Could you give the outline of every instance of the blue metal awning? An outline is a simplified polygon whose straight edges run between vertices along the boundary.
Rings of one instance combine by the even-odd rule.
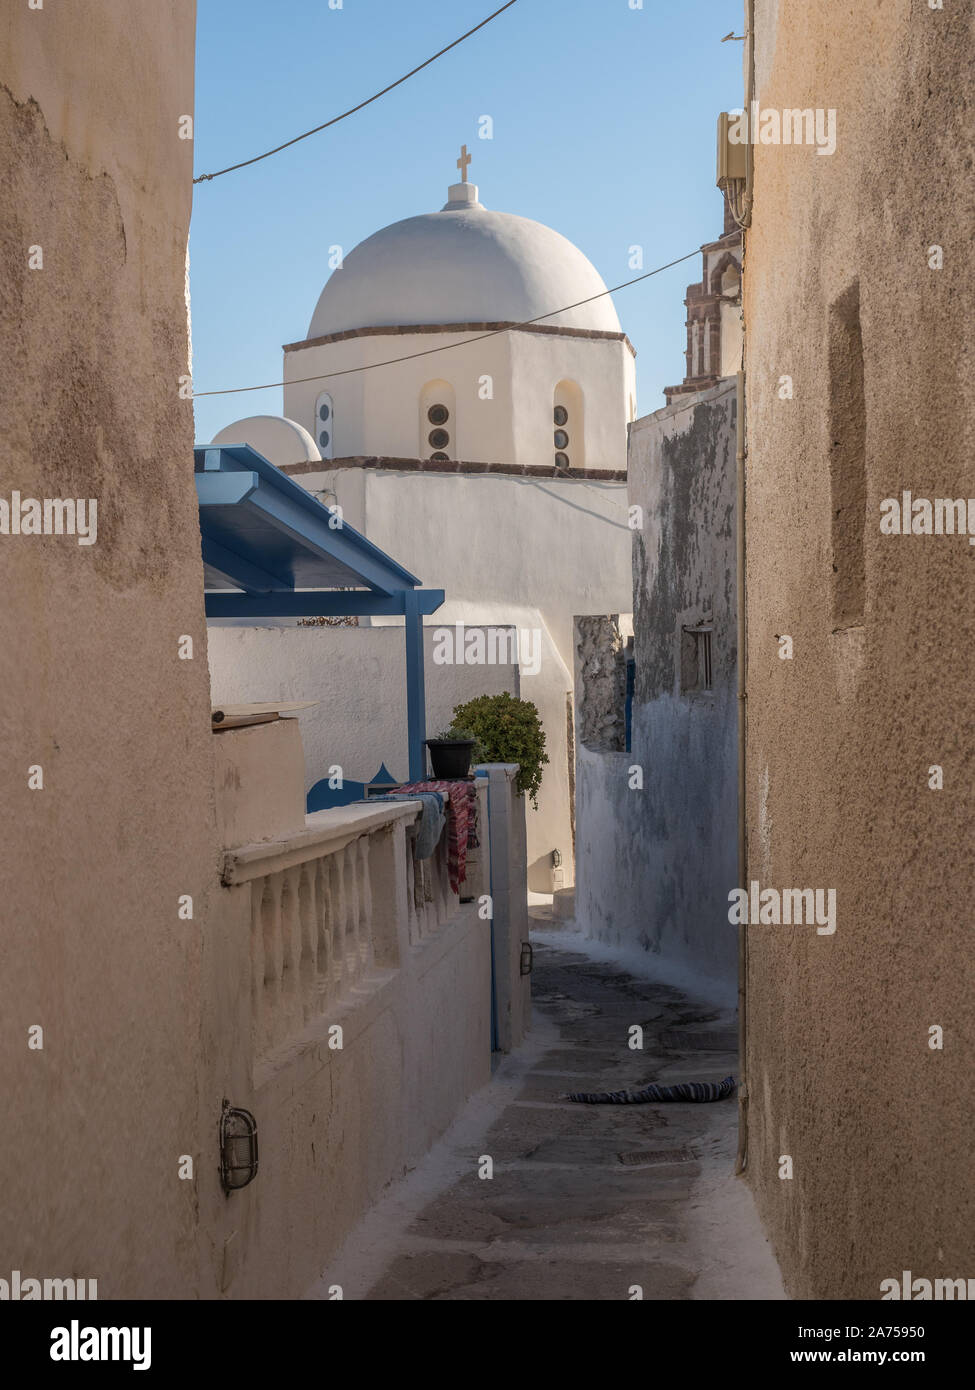
[[[205,610],[208,618],[255,620],[268,617],[404,615],[406,630],[410,779],[423,778],[425,722],[422,632],[422,615],[436,611],[444,601],[444,590],[420,590],[420,581],[342,519],[340,511],[328,508],[248,445],[196,446],[194,460],[205,578]]]

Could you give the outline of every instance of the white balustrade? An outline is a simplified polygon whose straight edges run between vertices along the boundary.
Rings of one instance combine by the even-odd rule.
[[[249,885],[250,896],[252,1027],[257,1058],[297,1038],[314,1021],[352,1000],[374,971],[398,966],[401,946],[415,946],[432,936],[457,914],[459,902],[449,885],[446,830],[429,858],[421,860],[414,855],[421,806],[415,802],[356,805],[308,815],[305,830],[286,838],[227,851],[222,882],[228,886]]]

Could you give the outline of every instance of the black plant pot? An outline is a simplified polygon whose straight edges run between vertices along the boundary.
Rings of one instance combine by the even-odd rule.
[[[454,741],[426,740],[426,746],[429,748],[434,778],[438,780],[454,780],[467,778],[469,772],[475,739]]]

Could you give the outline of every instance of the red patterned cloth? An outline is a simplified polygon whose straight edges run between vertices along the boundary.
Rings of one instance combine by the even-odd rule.
[[[425,792],[437,792],[444,798],[447,821],[448,872],[451,890],[459,895],[461,885],[466,879],[467,849],[478,847],[477,830],[477,794],[475,782],[466,780],[436,780],[417,782],[401,786],[396,789],[396,795]]]

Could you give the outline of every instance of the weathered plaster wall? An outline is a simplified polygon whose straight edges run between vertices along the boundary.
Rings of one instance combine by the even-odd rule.
[[[0,535],[0,647],[4,654],[4,696],[0,711],[0,836],[3,852],[0,1038],[5,1141],[0,1147],[0,1248],[7,1266],[33,1275],[95,1277],[101,1296],[191,1297],[199,1286],[195,1236],[199,1184],[177,1178],[180,1154],[193,1155],[203,1183],[213,1182],[214,1153],[200,1154],[199,993],[201,938],[216,861],[202,572],[192,467],[192,409],[176,392],[188,355],[185,266],[193,143],[176,138],[180,117],[193,111],[194,5],[92,0],[83,6],[6,4],[0,17],[0,344],[4,402],[0,465],[3,496],[97,498],[97,542],[81,547],[72,536]],[[186,633],[195,641],[193,660],[179,660],[176,643]],[[30,1026],[43,1026],[43,1050],[27,1050]],[[193,895],[193,920],[176,916],[181,894]],[[43,790],[27,790],[31,765],[43,766]],[[43,269],[28,269],[29,247],[42,247]]]
[[[757,0],[757,96],[764,107],[835,108],[837,153],[822,157],[809,147],[756,146],[754,215],[746,246],[748,657],[747,793],[749,876],[764,885],[836,888],[838,928],[832,937],[801,927],[752,927],[748,933],[748,1172],[790,1291],[800,1297],[877,1299],[883,1278],[969,1276],[975,1271],[975,1178],[969,1101],[975,1022],[972,988],[972,583],[975,549],[958,536],[881,536],[880,501],[909,489],[919,498],[971,496],[975,375],[971,363],[971,17],[964,5],[932,10],[924,0],[822,6]],[[780,1154],[793,1156],[794,1180],[778,1178]],[[929,790],[929,767],[943,765],[944,790]],[[780,634],[793,637],[794,658],[778,659]],[[930,246],[944,247],[944,269],[929,269]],[[944,1027],[944,1049],[929,1048],[929,1027]],[[779,399],[780,377],[793,379],[793,400]]]
[[[711,388],[689,406],[686,399],[633,423],[630,441],[630,503],[642,509],[642,527],[633,534],[633,618],[636,676],[630,752],[596,750],[580,739],[577,745],[576,918],[596,939],[660,955],[662,974],[693,983],[723,1003],[733,1003],[736,991],[736,936],[727,919],[728,890],[737,880],[737,800],[735,542],[734,529],[736,402],[734,381]],[[712,618],[712,690],[682,691],[681,660],[684,626]],[[577,630],[576,704],[586,702],[584,673],[590,634]],[[643,787],[631,786],[636,768],[642,773]],[[580,708],[576,725],[586,727],[586,712]]]

